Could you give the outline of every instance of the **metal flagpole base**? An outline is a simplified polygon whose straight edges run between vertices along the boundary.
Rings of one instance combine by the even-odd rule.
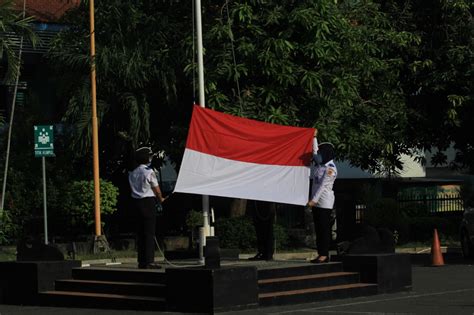
[[[106,253],[110,252],[110,248],[107,240],[105,235],[100,235],[98,236],[94,236],[93,247],[93,252],[94,254],[101,253]]]

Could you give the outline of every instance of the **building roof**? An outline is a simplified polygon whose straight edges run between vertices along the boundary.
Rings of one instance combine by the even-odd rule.
[[[34,16],[37,21],[44,22],[55,22],[69,10],[73,8],[78,6],[81,0],[26,0],[26,7],[27,15]],[[19,9],[23,8],[23,0],[15,0],[16,4]]]

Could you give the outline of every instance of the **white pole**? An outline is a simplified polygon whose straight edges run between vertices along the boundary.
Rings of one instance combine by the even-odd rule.
[[[210,210],[210,221],[212,224],[210,227],[210,236],[215,236],[215,231],[214,227],[215,223],[214,210],[212,207]]]
[[[204,74],[203,51],[202,27],[201,10],[201,0],[195,0],[196,6],[196,21],[197,43],[198,74],[199,92],[199,104],[201,107],[205,107],[205,101],[204,78]]]
[[[205,100],[204,77],[203,48],[202,31],[201,6],[201,0],[195,0],[196,27],[197,35],[197,48],[198,72],[199,94],[199,104],[201,107],[205,107]],[[210,235],[209,212],[209,196],[203,194],[202,198],[203,216],[203,227],[204,238]],[[200,242],[200,253],[203,253],[202,246],[203,248],[205,242]],[[200,262],[204,264],[204,257],[200,255]]]
[[[48,243],[48,232],[47,213],[47,203],[46,184],[46,171],[45,158],[43,155],[42,160],[42,164],[43,184],[43,194],[44,198],[43,199],[44,219],[44,225],[45,241],[46,246]]]
[[[5,166],[1,197],[0,204],[0,224],[3,217],[6,189],[8,170],[11,141],[13,124],[13,120],[15,111],[16,100],[19,81],[21,70],[21,65],[23,46],[24,38],[25,37],[21,36],[18,57],[18,68],[17,75],[15,81],[11,111],[9,123],[9,126],[7,140],[7,147],[5,161]],[[23,11],[22,16],[24,20],[26,13],[26,0],[23,0]]]

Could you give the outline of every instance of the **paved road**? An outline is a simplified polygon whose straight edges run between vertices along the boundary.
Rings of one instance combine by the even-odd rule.
[[[467,263],[463,261],[437,268],[418,266],[413,266],[413,288],[412,292],[406,292],[351,299],[336,300],[324,302],[303,304],[279,307],[262,308],[243,311],[221,313],[228,315],[269,314],[295,314],[300,315],[315,314],[319,315],[328,314],[332,315],[337,314],[347,315],[354,314],[447,314],[452,315],[465,314],[474,315],[474,267],[473,262]],[[60,315],[90,315],[94,314],[113,315],[152,314],[151,312],[98,310],[86,309],[72,309],[37,307],[25,307],[0,305],[0,315],[15,315],[19,314],[30,315],[41,315],[45,314]],[[153,314],[178,314],[176,313],[158,313]]]

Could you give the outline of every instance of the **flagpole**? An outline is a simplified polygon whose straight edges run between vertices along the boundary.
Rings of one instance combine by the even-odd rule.
[[[95,54],[96,56],[95,47],[95,25],[94,8],[95,10],[94,0],[89,0],[90,26],[90,45],[91,67],[91,92],[92,114],[92,134],[93,156],[93,169],[94,191],[95,227],[95,237],[101,236],[101,224],[100,201],[100,189],[98,147],[98,126],[96,96],[96,63]]]
[[[197,47],[198,75],[199,97],[199,105],[204,108],[205,106],[205,99],[204,76],[203,49],[202,30],[201,5],[201,0],[195,0],[196,29],[197,35]],[[203,222],[204,236],[203,238],[204,242],[200,242],[200,253],[203,253],[202,249],[205,244],[205,238],[210,235],[209,212],[209,195],[202,195],[203,218]],[[203,257],[199,257],[202,263],[204,261]]]

